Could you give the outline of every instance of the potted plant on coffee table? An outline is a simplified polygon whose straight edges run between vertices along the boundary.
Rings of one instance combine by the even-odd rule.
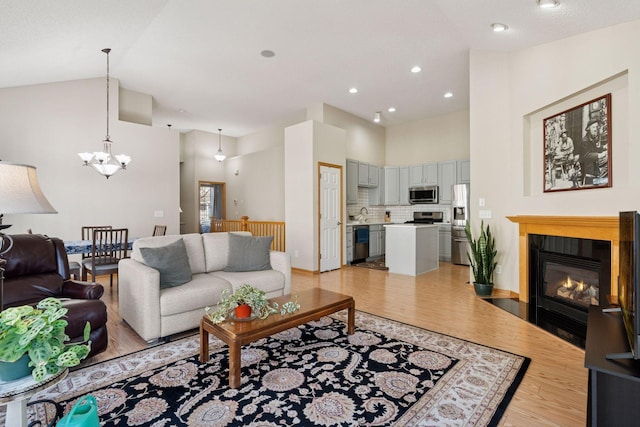
[[[89,354],[90,348],[89,336],[90,332],[90,325],[88,321],[84,329],[84,341],[79,343],[67,343],[69,337],[64,333],[68,323],[64,318],[68,310],[63,307],[59,299],[50,297],[40,301],[35,308],[29,305],[8,308],[0,313],[0,365],[0,374],[5,382],[31,374],[35,381],[41,382],[48,374],[55,374],[66,368],[76,366]]]
[[[213,323],[220,323],[230,318],[237,320],[249,320],[255,318],[264,319],[270,315],[279,312],[282,314],[291,313],[299,309],[300,305],[296,302],[291,301],[286,303],[280,308],[277,303],[271,304],[267,298],[265,291],[256,288],[248,284],[243,284],[236,292],[232,293],[230,289],[224,289],[221,293],[221,299],[214,311],[211,307],[206,307],[205,311]]]
[[[473,236],[471,230],[470,224],[467,220],[465,231],[470,247],[470,252],[466,253],[471,264],[474,280],[474,287],[475,291],[478,296],[491,296],[494,284],[493,281],[493,276],[497,263],[495,260],[497,253],[495,241],[488,224],[485,230],[483,221],[481,222],[480,233],[476,241]]]

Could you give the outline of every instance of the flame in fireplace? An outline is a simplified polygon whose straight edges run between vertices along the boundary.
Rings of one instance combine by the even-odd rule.
[[[565,288],[572,289],[574,288],[574,286],[577,291],[584,291],[586,286],[583,280],[574,285],[574,281],[569,277],[571,276],[567,276],[566,281],[561,285]]]

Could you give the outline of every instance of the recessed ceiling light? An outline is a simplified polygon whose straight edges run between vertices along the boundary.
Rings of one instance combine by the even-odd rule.
[[[453,93],[452,92],[448,92],[444,94],[444,96],[445,98],[449,98],[453,97]]]
[[[422,71],[422,68],[419,66],[415,66],[411,68],[411,72],[414,73],[418,73]]]
[[[538,3],[539,7],[544,8],[554,8],[558,6],[560,2],[558,1],[560,0],[538,0]]]
[[[180,113],[186,113],[186,110],[182,108],[179,108],[178,111]]]
[[[275,56],[275,52],[274,52],[270,50],[263,50],[261,53],[262,56],[266,58],[271,58]]]
[[[507,30],[508,28],[508,26],[504,24],[500,23],[493,23],[491,26],[494,32],[503,32]]]
[[[374,120],[372,120],[376,123],[379,123],[381,119],[381,112],[376,112],[374,116]]]
[[[349,89],[349,93],[353,94],[358,93],[358,89],[354,87],[353,87]]]
[[[388,112],[395,112],[396,110],[396,108],[394,107],[389,107],[388,110]]]

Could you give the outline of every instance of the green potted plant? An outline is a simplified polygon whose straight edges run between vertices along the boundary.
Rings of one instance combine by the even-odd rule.
[[[206,307],[205,311],[210,318],[215,323],[220,323],[226,320],[230,316],[233,310],[233,316],[237,319],[257,318],[264,319],[271,314],[280,312],[283,315],[287,313],[291,313],[299,309],[300,305],[296,302],[286,302],[280,309],[277,303],[271,305],[266,297],[265,291],[256,288],[248,284],[243,284],[235,293],[231,293],[231,290],[225,288],[221,293],[221,300],[214,311],[211,307]]]
[[[90,348],[89,336],[90,332],[90,326],[88,321],[84,329],[84,341],[80,343],[67,343],[69,337],[64,333],[68,323],[64,318],[68,310],[63,307],[59,299],[50,297],[40,301],[35,308],[29,305],[8,308],[0,313],[0,363],[5,364],[18,362],[18,365],[11,365],[3,371],[8,372],[2,379],[6,381],[15,379],[28,375],[30,370],[35,381],[41,381],[49,374],[55,374],[65,368],[76,366],[89,354]],[[26,373],[17,371],[20,364],[27,369]]]
[[[471,264],[474,280],[474,287],[475,291],[478,296],[491,296],[494,284],[493,281],[493,276],[497,263],[495,260],[497,253],[495,241],[488,224],[485,230],[483,220],[481,223],[480,233],[476,241],[473,236],[471,230],[470,223],[467,221],[465,228],[466,237],[470,245],[470,252],[466,253]]]

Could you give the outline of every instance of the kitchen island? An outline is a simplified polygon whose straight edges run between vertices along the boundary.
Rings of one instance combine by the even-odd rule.
[[[388,268],[390,273],[402,274],[416,276],[439,268],[439,226],[432,224],[390,224],[384,226],[386,233],[386,248],[385,263]]]

